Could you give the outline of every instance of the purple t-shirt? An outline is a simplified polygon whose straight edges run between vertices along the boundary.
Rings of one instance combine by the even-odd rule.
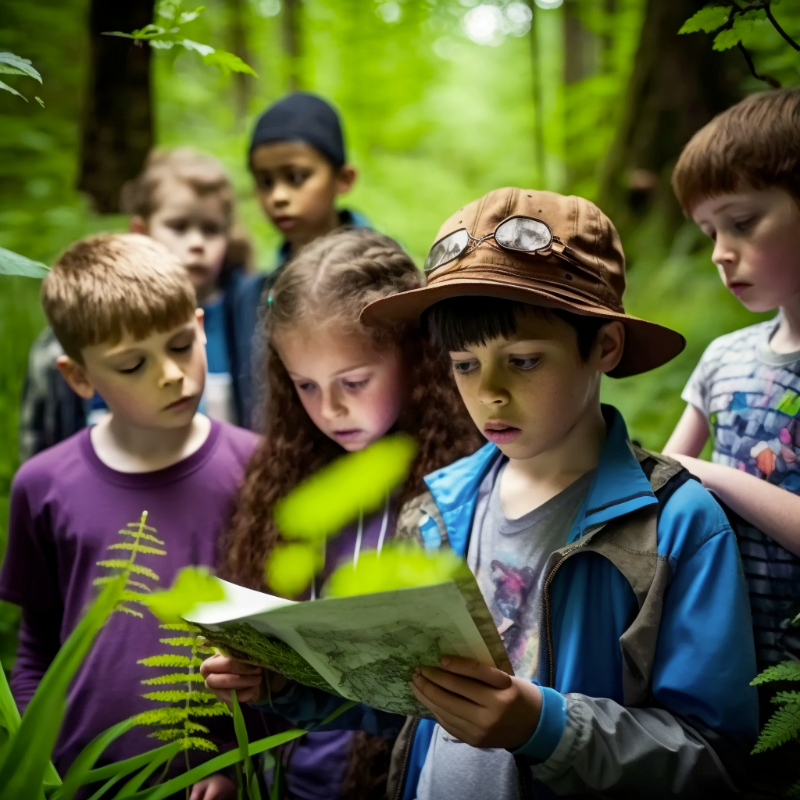
[[[150,533],[162,541],[166,555],[137,554],[136,563],[152,570],[159,577],[135,576],[155,588],[168,588],[178,570],[189,565],[216,565],[219,553],[219,538],[228,524],[245,467],[259,439],[251,432],[213,420],[208,438],[197,452],[178,463],[156,472],[133,474],[117,472],[100,461],[91,444],[89,428],[26,461],[17,474],[12,485],[8,547],[0,579],[0,598],[24,608],[16,663],[11,676],[11,687],[21,711],[26,707],[49,664],[99,590],[91,582],[110,571],[96,565],[99,560],[127,557],[127,550],[108,550],[109,546],[132,540],[118,532],[137,528],[144,511]],[[54,763],[62,774],[94,736],[129,716],[165,705],[141,697],[144,692],[173,687],[143,686],[140,681],[178,670],[147,667],[136,661],[164,653],[187,654],[158,641],[177,634],[159,630],[158,621],[144,608],[143,618],[115,612],[101,632],[70,686],[67,712],[54,753]],[[137,726],[110,744],[98,764],[121,760],[160,746],[163,742],[148,737],[149,729]],[[176,773],[184,770],[182,757],[173,762]],[[212,756],[192,753],[194,763]]]

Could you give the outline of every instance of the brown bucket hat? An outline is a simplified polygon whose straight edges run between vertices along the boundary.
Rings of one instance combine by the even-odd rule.
[[[361,319],[368,324],[416,320],[429,307],[444,299],[461,296],[484,296],[561,309],[577,314],[622,321],[626,330],[625,349],[619,365],[609,374],[614,377],[624,377],[644,372],[664,364],[679,354],[685,347],[685,337],[670,329],[626,314],[622,302],[625,285],[625,259],[619,236],[611,221],[596,205],[582,198],[544,191],[504,188],[492,192],[462,208],[441,226],[432,253],[446,236],[465,230],[470,236],[468,246],[457,258],[429,269],[427,287],[400,293],[377,301],[364,308]],[[499,224],[513,217],[531,218],[543,222],[545,248],[532,253],[509,250],[499,245],[493,235]],[[468,239],[462,232],[460,242]]]

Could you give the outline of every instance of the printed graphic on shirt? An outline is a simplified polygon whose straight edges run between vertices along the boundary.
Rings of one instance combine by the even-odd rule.
[[[538,650],[538,638],[535,634],[535,620],[528,620],[529,612],[529,595],[536,587],[538,577],[534,569],[528,566],[520,567],[507,564],[495,559],[491,563],[491,579],[495,589],[490,608],[506,649],[513,664],[523,664],[530,667],[533,654]]]

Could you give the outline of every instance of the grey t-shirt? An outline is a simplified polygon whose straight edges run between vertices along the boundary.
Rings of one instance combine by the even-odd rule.
[[[487,475],[481,488],[468,551],[468,560],[499,630],[517,676],[529,679],[536,678],[539,649],[540,606],[545,564],[552,553],[566,544],[567,536],[594,476],[594,472],[587,473],[548,502],[517,519],[508,519],[503,512],[499,491],[500,477],[508,459],[501,459]],[[437,725],[419,781],[417,800],[511,800],[518,797],[517,772],[512,755],[506,749],[479,749],[463,744]]]

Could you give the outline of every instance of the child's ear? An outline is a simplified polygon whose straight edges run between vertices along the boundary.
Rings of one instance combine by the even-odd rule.
[[[339,170],[336,176],[336,194],[340,195],[348,193],[352,188],[358,176],[357,169],[351,164],[345,163]]]
[[[68,356],[63,355],[58,357],[56,364],[61,374],[72,390],[82,398],[88,400],[94,396],[95,392],[94,387],[83,366]]]
[[[204,311],[201,307],[195,310],[195,316],[197,321],[200,334],[200,338],[203,345],[205,346],[207,342],[207,338],[205,333],[204,322]]]
[[[619,321],[612,321],[602,326],[598,331],[594,346],[598,360],[597,364],[599,372],[606,374],[614,369],[619,363],[623,354],[625,343],[625,329],[623,323]]]
[[[136,233],[147,235],[148,231],[148,227],[145,219],[139,215],[133,215],[129,222],[129,232]]]

